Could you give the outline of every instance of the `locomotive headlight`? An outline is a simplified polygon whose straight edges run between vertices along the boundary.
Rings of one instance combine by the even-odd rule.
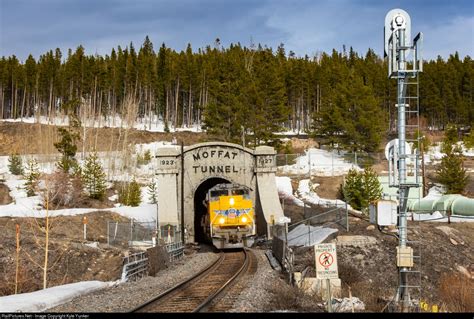
[[[241,222],[244,223],[248,222],[247,221],[247,217],[245,216],[244,216],[241,218]]]
[[[222,224],[226,223],[225,222],[225,218],[223,217],[222,217],[219,219],[219,223]]]
[[[235,204],[235,199],[232,197],[230,197],[229,201],[229,205],[232,206]]]

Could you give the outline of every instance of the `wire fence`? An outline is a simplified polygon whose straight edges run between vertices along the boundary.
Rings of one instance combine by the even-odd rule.
[[[338,225],[349,231],[348,214],[347,205],[329,208],[325,207],[311,207],[306,205],[300,208],[303,210],[303,216],[308,217],[300,221],[290,224],[277,224],[272,227],[272,251],[273,255],[283,267],[286,272],[290,274],[289,278],[291,283],[291,276],[294,266],[294,254],[292,246],[311,246],[318,242],[318,238],[321,238],[320,233],[323,227],[327,227],[333,225]],[[293,233],[291,232],[299,228],[297,232]],[[302,232],[301,228],[307,226]],[[321,227],[314,227],[316,225]]]
[[[276,164],[280,172],[290,172],[302,174],[309,172],[309,167],[311,167],[311,171],[317,174],[320,173],[329,176],[345,175],[352,166],[361,168],[370,167],[376,165],[380,165],[388,170],[388,161],[385,156],[384,152],[373,153],[357,152],[349,152],[325,149],[323,150],[311,150],[305,153],[285,154],[276,154]],[[434,171],[441,160],[440,153],[425,153],[423,157],[426,171]],[[463,164],[465,169],[469,172],[474,172],[474,161],[470,160],[465,160]],[[413,170],[415,166],[415,162],[411,159],[407,161],[407,167],[408,171]]]
[[[155,246],[159,240],[164,244],[173,244],[181,241],[181,234],[177,226],[169,225],[160,226],[160,232],[157,232],[156,223],[155,221],[145,222],[139,222],[131,220],[129,223],[123,223],[108,221],[107,224],[107,241],[108,245],[123,248],[137,248],[141,247],[145,248]]]

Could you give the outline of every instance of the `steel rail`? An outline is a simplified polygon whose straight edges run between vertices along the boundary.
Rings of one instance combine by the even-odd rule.
[[[243,249],[244,254],[245,256],[244,261],[242,265],[237,272],[218,289],[215,293],[210,296],[192,311],[195,312],[200,312],[204,310],[209,306],[211,302],[217,298],[225,290],[233,283],[236,278],[240,276],[243,271],[248,268],[250,258],[248,253],[246,249]]]
[[[194,285],[198,285],[209,276],[215,275],[216,271],[222,273],[221,266],[225,266],[226,255],[229,257],[226,253],[221,252],[219,259],[208,266],[203,270],[191,277],[170,288],[143,304],[130,311],[131,312],[144,312],[153,307],[153,304],[161,304],[166,305],[167,301],[173,303],[173,298],[180,298],[180,293],[187,289],[195,289]],[[195,312],[205,311],[210,306],[211,302],[223,293],[248,267],[250,263],[249,254],[245,248],[243,251],[244,255],[244,260],[238,270],[234,272],[234,274],[221,285],[217,280],[216,286],[209,289],[211,294],[207,297],[203,296],[205,299],[196,306],[190,305],[190,311]],[[195,299],[192,294],[189,298]]]
[[[163,292],[157,296],[144,303],[137,307],[131,310],[130,313],[139,312],[139,310],[146,308],[149,305],[156,302],[161,299],[163,299],[168,296],[173,292],[180,290],[188,284],[197,279],[209,273],[212,269],[216,268],[223,262],[224,258],[224,253],[221,252],[219,258],[214,262],[207,266],[207,267],[191,277],[168,289]]]

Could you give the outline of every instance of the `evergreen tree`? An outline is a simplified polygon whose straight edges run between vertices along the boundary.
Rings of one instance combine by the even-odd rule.
[[[367,166],[361,173],[354,169],[349,170],[342,192],[346,201],[355,209],[367,209],[370,203],[380,199],[382,194],[382,188],[375,171]]]
[[[95,152],[86,157],[83,173],[83,182],[85,187],[89,194],[90,198],[98,199],[102,199],[105,195],[106,189],[106,175],[98,158]]]
[[[151,154],[150,150],[146,150],[143,155],[143,156],[140,154],[137,155],[137,166],[140,166],[148,164],[151,160]]]
[[[353,208],[358,209],[362,209],[363,197],[363,186],[362,175],[355,169],[350,169],[345,179],[345,183],[344,183],[342,191],[345,201],[350,204]]]
[[[472,126],[469,134],[465,136],[463,140],[464,142],[465,147],[469,149],[470,148],[474,148],[474,126]]]
[[[125,183],[123,186],[119,191],[119,196],[118,201],[123,204],[129,206],[138,206],[141,202],[141,192],[140,185],[135,181],[134,177],[133,180],[129,183]]]
[[[73,120],[75,117],[70,117],[71,124],[69,128],[58,127],[58,132],[60,136],[59,142],[54,143],[55,148],[63,155],[60,160],[57,164],[60,169],[67,173],[73,168],[78,166],[77,161],[75,157],[77,151],[77,147],[76,143],[79,138],[78,132],[76,131],[79,126],[78,122]]]
[[[64,106],[69,101],[88,101],[90,105],[84,114],[90,113],[91,118],[127,115],[125,97],[130,96],[138,101],[137,120],[148,119],[147,127],[157,118],[165,122],[165,131],[170,131],[169,122],[176,126],[200,124],[204,121],[212,138],[241,143],[242,136],[253,135],[253,144],[265,143],[271,144],[274,139],[272,134],[283,128],[306,132],[314,123],[314,134],[325,142],[352,150],[359,149],[371,152],[378,147],[377,137],[382,135],[385,121],[390,120],[390,129],[395,127],[396,82],[386,77],[386,63],[370,48],[363,57],[352,49],[298,57],[293,51],[286,54],[283,43],[275,51],[259,44],[246,47],[232,43],[227,49],[218,44],[193,51],[190,43],[183,51],[176,51],[162,44],[157,52],[148,36],[137,53],[132,43],[125,47],[113,48],[107,56],[87,55],[84,47],[80,46],[64,55],[59,49],[48,50],[36,60],[30,55],[23,63],[16,56],[0,57],[0,118],[15,118],[27,116],[45,116],[50,120],[67,112]],[[424,72],[420,74],[420,116],[433,129],[444,129],[449,122],[464,127],[473,124],[474,66],[471,56],[460,60],[459,53],[454,53],[446,60],[440,57],[424,63]],[[60,166],[69,166],[70,157],[65,153]],[[84,106],[78,104],[70,110],[76,114],[84,110]]]
[[[9,162],[8,167],[12,175],[21,175],[23,174],[22,159],[18,154],[14,153],[9,156],[8,161]]]
[[[155,180],[153,178],[152,181],[148,184],[148,188],[149,200],[151,204],[156,204],[157,202],[157,185]]]
[[[368,208],[369,204],[381,198],[383,190],[377,174],[372,168],[366,167],[363,172],[363,197],[362,208]]]
[[[459,194],[463,193],[468,181],[468,176],[466,170],[463,166],[463,157],[461,149],[458,147],[454,147],[453,149],[448,151],[442,158],[440,163],[437,169],[437,173],[438,181],[444,185],[446,189],[446,194]]]
[[[23,177],[26,180],[25,184],[25,188],[27,192],[27,196],[30,197],[35,195],[36,189],[37,191],[39,181],[38,180],[40,176],[39,167],[37,162],[34,158],[29,160],[28,160],[26,168]]]
[[[448,125],[445,131],[445,135],[442,142],[441,149],[442,153],[443,153],[447,154],[452,152],[454,147],[458,140],[458,136],[457,127],[454,125],[449,124],[451,125]]]

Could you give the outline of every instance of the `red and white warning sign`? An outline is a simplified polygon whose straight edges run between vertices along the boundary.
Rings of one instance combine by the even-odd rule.
[[[316,277],[319,279],[337,279],[338,277],[337,256],[336,251],[336,247],[335,243],[329,243],[327,244],[319,244],[314,246],[315,248],[316,272]]]

